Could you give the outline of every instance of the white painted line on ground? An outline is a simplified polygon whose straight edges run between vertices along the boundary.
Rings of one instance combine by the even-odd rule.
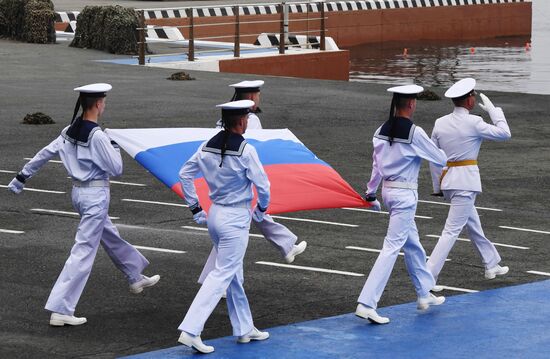
[[[546,272],[534,271],[527,271],[527,273],[539,275],[546,276],[550,276],[550,273]]]
[[[25,186],[24,191],[39,192],[45,193],[60,194],[64,194],[67,193],[63,191],[45,190],[32,188],[26,187]],[[0,188],[8,188],[8,186],[6,185],[0,185]]]
[[[287,268],[304,270],[309,271],[314,271],[319,272],[336,274],[352,276],[359,277],[364,276],[364,274],[352,272],[334,270],[314,267],[299,266],[295,265],[285,264],[270,262],[259,261],[255,263],[258,264],[271,266]]]
[[[208,229],[204,227],[203,227],[185,226],[181,226],[181,228],[200,231],[206,231],[207,233]],[[250,237],[259,238],[263,238],[263,235],[255,234],[250,233],[249,235]]]
[[[344,248],[348,249],[362,251],[377,253],[379,253],[382,251],[378,249],[377,249],[361,247],[353,246],[347,246]],[[401,252],[397,254],[404,257],[404,254],[405,253]]]
[[[141,200],[133,199],[123,199],[120,201],[131,202],[141,203],[152,204],[169,206],[184,207],[188,207],[188,205],[179,203],[160,202],[156,201]]]
[[[455,291],[470,293],[475,293],[480,292],[477,290],[468,289],[455,287],[450,286],[440,285],[443,289]]]
[[[56,163],[62,164],[63,162],[59,160],[50,160],[47,162]],[[33,158],[26,158],[28,157],[25,158],[23,159],[29,161]]]
[[[134,245],[135,248],[140,249],[154,251],[170,253],[184,254],[187,251],[183,251],[177,250],[167,249],[152,247],[142,246]]]
[[[514,245],[504,244],[492,242],[495,246],[505,247],[510,248],[526,250],[529,250],[530,248],[531,247],[518,246]],[[435,238],[439,239],[441,237],[438,235],[426,235],[426,237]],[[457,238],[458,241],[470,242],[470,239],[461,238]]]
[[[379,253],[382,251],[378,249],[377,249],[353,246],[347,246],[344,248],[348,249],[362,251],[377,253]],[[403,252],[399,252],[398,255],[403,256],[404,256],[404,254]],[[448,258],[444,261],[450,261],[452,260]],[[429,259],[429,256],[426,256],[426,259]]]
[[[16,171],[4,170],[0,170],[0,173],[5,173],[14,174],[18,173]]]
[[[351,208],[343,207],[342,209],[346,210],[355,211],[366,212],[373,213],[384,214],[389,215],[389,212],[385,211],[377,211],[361,208]],[[419,215],[415,215],[415,218],[426,219],[433,219],[433,217]]]
[[[23,234],[26,232],[22,231],[12,230],[4,229],[0,229],[0,233],[17,234]]]
[[[545,234],[550,234],[550,232],[546,231],[530,229],[514,227],[504,226],[499,226],[500,228],[507,229],[522,231],[529,232]]]
[[[418,200],[418,202],[425,203],[441,205],[449,206],[452,204],[445,202],[430,201],[424,200]],[[501,209],[492,208],[482,207],[478,207],[476,206],[475,208],[480,210],[484,210],[502,212],[503,210]]]
[[[128,182],[125,182],[110,180],[110,183],[113,184],[125,185],[132,186],[137,186],[144,187],[148,185],[144,184]]]
[[[331,225],[339,226],[352,227],[359,227],[359,225],[350,224],[334,222],[325,221],[309,219],[298,218],[288,217],[271,215],[274,218],[286,220],[298,221],[316,223]]]
[[[39,213],[54,214],[58,214],[69,215],[79,217],[79,214],[75,212],[62,211],[45,209],[35,208],[34,209],[30,209],[31,211]],[[119,217],[110,217],[112,216],[108,217],[112,220],[117,220],[121,218]]]

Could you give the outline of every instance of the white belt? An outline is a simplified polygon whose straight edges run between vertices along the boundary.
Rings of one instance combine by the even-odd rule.
[[[73,186],[78,187],[109,187],[110,183],[109,184],[109,180],[95,180],[85,181],[73,180]]]
[[[242,201],[236,203],[226,204],[218,203],[214,202],[214,204],[225,207],[234,207],[250,209],[251,208],[251,204],[250,201]]]
[[[383,187],[388,188],[392,188],[407,189],[416,190],[419,188],[418,187],[417,183],[404,182],[390,181],[384,181],[383,183]]]

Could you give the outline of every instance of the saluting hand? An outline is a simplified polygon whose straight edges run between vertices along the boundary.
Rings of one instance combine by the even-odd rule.
[[[489,113],[495,110],[496,108],[489,98],[485,95],[482,93],[480,93],[480,97],[483,103],[479,103],[480,108]]]

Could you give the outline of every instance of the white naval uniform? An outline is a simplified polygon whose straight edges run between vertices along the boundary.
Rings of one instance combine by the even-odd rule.
[[[451,205],[444,229],[428,261],[428,267],[436,280],[447,257],[462,229],[466,226],[470,239],[480,256],[486,268],[491,268],[497,265],[501,259],[495,247],[484,235],[475,205],[476,195],[482,191],[478,165],[450,167],[440,183],[442,168],[431,167],[433,186],[435,192],[442,191],[446,199],[451,201]],[[498,141],[507,140],[512,136],[502,110],[497,108],[489,113],[494,126],[484,122],[481,117],[469,114],[468,110],[462,107],[455,107],[454,112],[436,120],[432,134],[432,141],[445,152],[450,162],[469,160],[477,160],[481,144],[484,139]]]
[[[109,176],[119,176],[122,172],[122,161],[120,152],[111,145],[109,138],[100,128],[87,121],[83,121],[87,128],[85,138],[75,144],[66,134],[68,127],[63,130],[61,135],[37,153],[22,169],[22,174],[27,177],[31,177],[38,172],[41,167],[58,153],[69,175],[75,182],[72,191],[72,203],[81,218],[70,255],[53,288],[44,308],[50,311],[72,316],[90,274],[99,244],[101,244],[117,268],[123,272],[130,284],[141,280],[141,272],[149,263],[132,245],[123,240],[109,218],[108,213],[110,199]],[[92,182],[94,186],[87,186]]]
[[[395,137],[391,147],[385,132],[387,135],[388,122],[378,129],[374,135],[373,142],[374,149],[372,174],[367,186],[367,195],[375,194],[379,185],[383,181],[382,195],[385,206],[389,209],[390,217],[388,229],[382,249],[368,277],[359,297],[358,302],[371,308],[375,309],[387,283],[400,250],[404,249],[406,267],[419,297],[425,297],[435,284],[433,277],[426,267],[426,254],[420,242],[414,218],[417,204],[418,196],[416,187],[422,158],[442,166],[446,163],[447,158],[442,150],[438,149],[421,128],[412,124],[408,119],[400,118],[397,122],[401,128],[399,138]]]
[[[276,248],[279,250],[283,257],[286,257],[293,248],[298,238],[298,237],[285,226],[279,223],[275,222],[271,216],[266,214],[262,222],[252,221],[256,227],[264,237],[268,241]],[[213,269],[216,256],[216,250],[214,246],[211,252],[199,277],[198,282],[202,284],[209,272]],[[250,113],[248,119],[248,124],[247,129],[262,129],[261,123],[258,117],[254,113]],[[221,128],[221,121],[220,119],[216,125],[217,128]]]
[[[228,149],[224,157],[222,168],[219,167],[221,158],[219,148],[214,142],[223,132],[203,144],[199,149],[184,165],[179,172],[185,199],[191,207],[199,203],[194,184],[195,175],[201,171],[209,187],[209,196],[212,202],[208,215],[208,230],[217,252],[214,269],[208,274],[178,329],[193,335],[200,335],[208,318],[220,300],[223,294],[227,289],[227,303],[229,315],[233,329],[233,335],[240,336],[247,334],[254,328],[249,305],[243,286],[243,261],[248,242],[251,217],[251,202],[254,196],[252,188],[252,183],[257,189],[259,206],[267,209],[269,202],[269,182],[255,149],[239,135],[232,134],[228,143]]]

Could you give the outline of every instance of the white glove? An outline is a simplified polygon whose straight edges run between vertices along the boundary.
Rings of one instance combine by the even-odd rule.
[[[265,213],[267,209],[268,208],[261,210],[263,209],[259,206],[257,204],[253,211],[252,216],[253,220],[256,222],[262,222],[264,219]]]
[[[379,201],[377,200],[375,195],[374,194],[368,195],[370,194],[366,194],[365,196],[365,200],[369,205],[370,203],[370,209],[376,211],[381,211],[381,205]]]
[[[24,182],[22,182],[16,177],[17,178],[13,178],[11,182],[9,183],[8,188],[10,191],[16,194],[17,194],[21,193],[24,187]]]
[[[488,97],[482,93],[480,93],[480,97],[483,103],[479,103],[480,108],[489,113],[490,113],[496,109],[496,108]]]
[[[207,215],[205,211],[203,210],[200,211],[193,215],[193,219],[196,223],[200,225],[204,225],[207,224]]]
[[[370,209],[376,211],[380,212],[381,210],[381,203],[377,200],[373,200],[375,201],[367,202],[371,205]]]

